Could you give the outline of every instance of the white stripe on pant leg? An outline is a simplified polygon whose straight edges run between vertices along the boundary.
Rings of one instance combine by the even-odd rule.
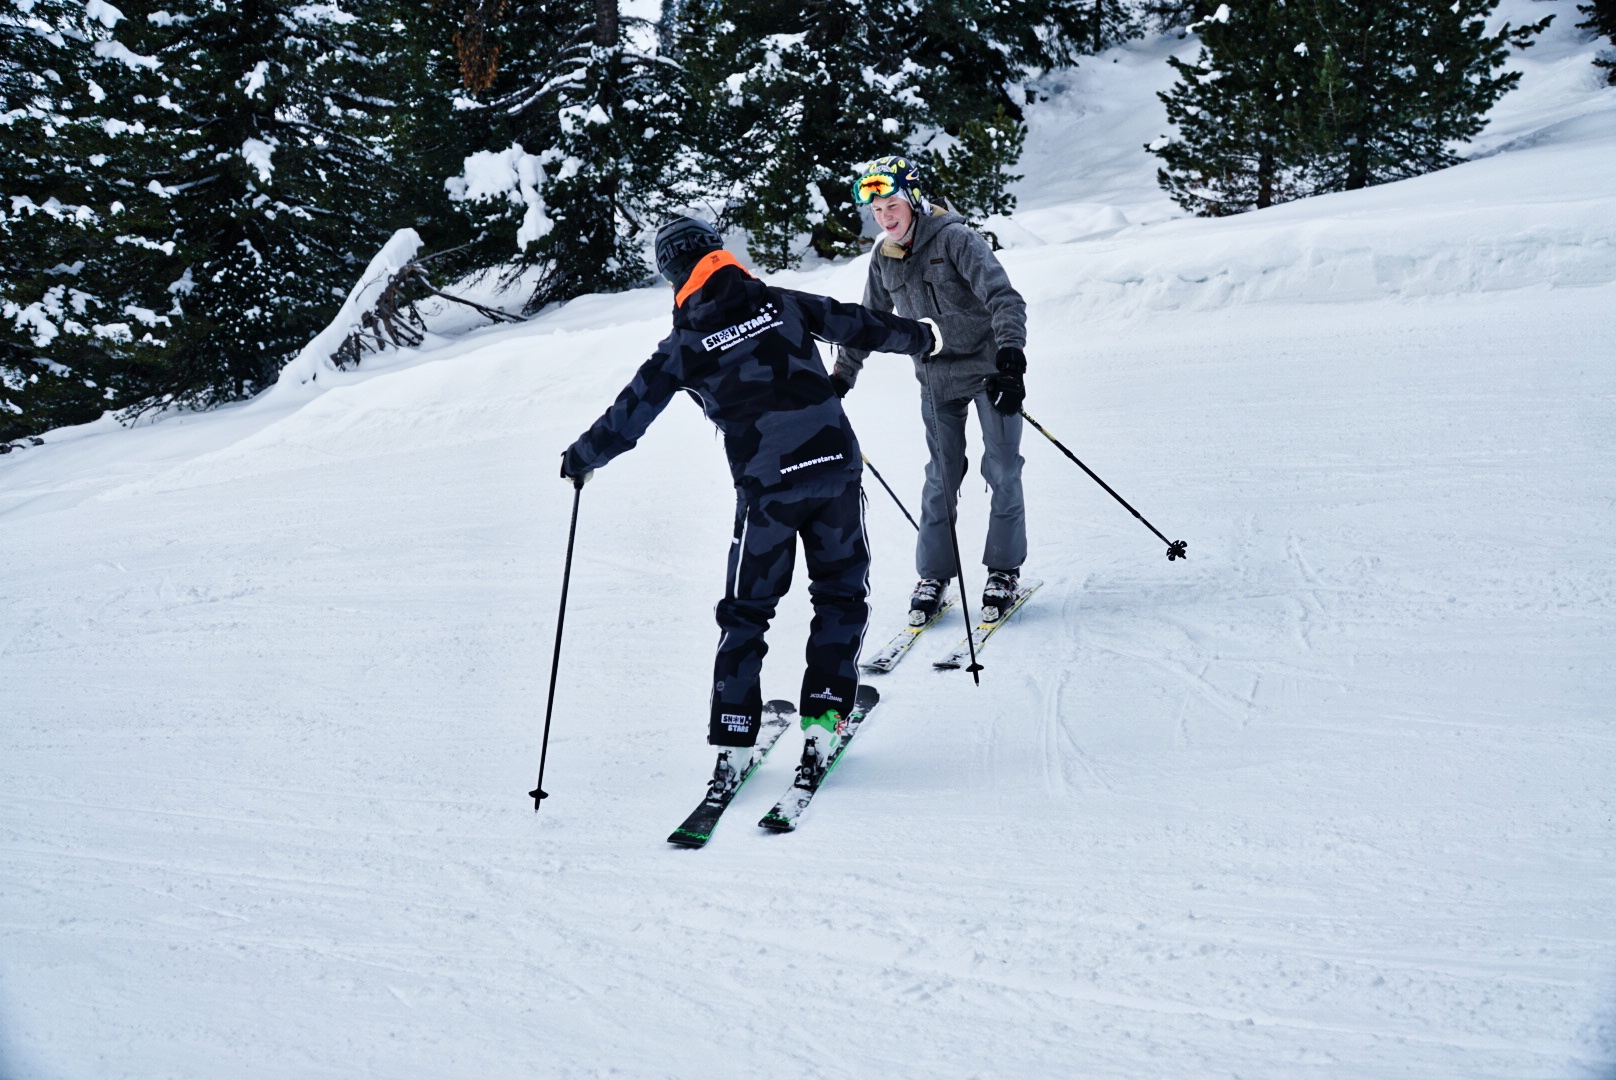
[[[734,570],[730,579],[727,583],[726,590],[727,596],[732,599],[738,599],[738,583],[741,571],[741,566],[745,556],[745,542],[750,528],[750,506],[743,508],[742,530],[739,536],[732,538],[732,545],[739,545],[734,564]]]
[[[862,584],[864,593],[863,603],[866,609],[864,627],[855,644],[854,655],[854,680],[857,685],[859,673],[858,662],[861,656],[863,642],[868,629],[870,610],[868,599],[870,592],[870,569],[873,559],[866,526],[865,515],[868,500],[861,481],[859,490],[860,506],[860,533],[865,551],[866,570]]]

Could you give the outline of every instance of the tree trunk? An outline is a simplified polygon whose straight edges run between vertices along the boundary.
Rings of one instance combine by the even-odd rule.
[[[619,14],[616,0],[595,0],[594,44],[598,47],[609,48],[617,45],[619,33]]]

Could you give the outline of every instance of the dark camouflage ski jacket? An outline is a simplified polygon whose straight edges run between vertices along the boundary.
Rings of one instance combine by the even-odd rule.
[[[633,447],[679,389],[690,392],[722,432],[735,483],[751,496],[860,474],[862,467],[858,443],[822,362],[814,339],[875,351],[922,355],[932,347],[931,330],[919,322],[821,296],[770,287],[750,276],[726,251],[705,256],[679,294],[672,330],[607,410],[565,453],[564,471],[574,476],[602,466]]]

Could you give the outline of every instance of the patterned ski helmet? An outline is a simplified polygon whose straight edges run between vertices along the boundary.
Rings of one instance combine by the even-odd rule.
[[[922,214],[930,214],[930,204],[923,192],[919,167],[902,156],[888,155],[856,166],[857,178],[853,186],[853,195],[857,205],[867,205],[875,198],[895,195],[902,198]]]
[[[678,286],[686,279],[697,262],[705,255],[722,248],[722,239],[713,227],[705,222],[687,217],[677,217],[669,220],[660,227],[655,237],[655,259],[658,272],[671,283]]]

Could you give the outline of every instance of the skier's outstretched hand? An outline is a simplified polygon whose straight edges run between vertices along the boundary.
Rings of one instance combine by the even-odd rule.
[[[944,346],[944,340],[938,324],[932,318],[927,317],[917,320],[928,326],[932,333],[934,344],[928,355],[935,356],[941,352]]]
[[[582,488],[594,474],[592,469],[583,469],[576,472],[569,468],[570,448],[568,452],[563,452],[560,470],[560,477],[570,482],[577,488]]]

